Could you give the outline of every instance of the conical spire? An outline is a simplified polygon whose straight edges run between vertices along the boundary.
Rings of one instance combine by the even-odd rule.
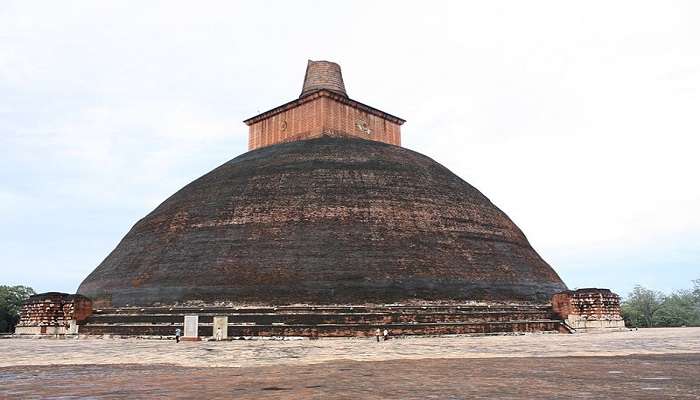
[[[316,61],[308,60],[307,68],[302,91],[300,97],[303,97],[316,91],[325,89],[342,95],[347,97],[343,80],[340,66],[335,63],[327,61]]]

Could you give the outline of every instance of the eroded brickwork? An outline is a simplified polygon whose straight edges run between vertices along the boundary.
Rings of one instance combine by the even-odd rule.
[[[608,328],[617,328],[624,327],[624,322],[620,310],[620,297],[608,289],[587,288],[573,291],[567,291],[555,294],[552,299],[553,312],[567,322],[567,324],[575,329]]]
[[[300,336],[315,337],[374,336],[377,329],[387,329],[391,335],[460,334],[480,334],[512,332],[537,332],[544,331],[559,332],[561,321],[551,318],[551,307],[545,305],[527,304],[449,304],[423,303],[423,305],[303,306],[261,307],[131,307],[99,310],[88,319],[87,324],[81,327],[81,333],[93,335],[156,336],[169,336],[174,334],[175,329],[182,329],[184,315],[198,315],[198,335],[204,337],[215,335],[215,319],[226,318],[226,336]]]
[[[86,320],[92,313],[92,303],[90,299],[81,295],[75,295],[53,292],[33,295],[23,303],[20,313],[20,321],[17,327],[17,333],[55,333],[59,334],[68,333],[78,333],[69,331],[75,328],[76,324]]]
[[[322,89],[327,89],[335,92],[347,97],[340,66],[336,63],[325,61],[315,61],[309,60],[307,66],[301,97]]]
[[[87,296],[102,307],[132,305],[145,306],[198,300],[208,304],[221,301],[252,305],[393,303],[410,300],[441,301],[549,301],[552,295],[567,289],[557,274],[532,248],[516,225],[481,193],[432,159],[401,147],[355,138],[323,138],[274,145],[247,153],[223,165],[180,190],[134,226],[118,246],[82,284],[77,292]]]

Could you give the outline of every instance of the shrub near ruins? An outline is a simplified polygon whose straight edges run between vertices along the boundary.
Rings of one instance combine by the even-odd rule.
[[[19,320],[19,312],[22,302],[30,296],[35,294],[35,292],[32,288],[24,286],[14,286],[0,285],[0,332],[13,332],[15,326]]]

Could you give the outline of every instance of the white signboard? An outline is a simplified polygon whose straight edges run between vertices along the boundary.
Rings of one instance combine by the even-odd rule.
[[[184,318],[184,337],[198,337],[198,315],[186,315]]]

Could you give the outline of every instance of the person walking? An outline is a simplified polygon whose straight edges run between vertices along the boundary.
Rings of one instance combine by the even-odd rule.
[[[175,331],[175,335],[176,343],[179,343],[180,335],[181,337],[181,332],[180,328],[177,328]]]
[[[389,331],[386,329],[384,329],[383,332],[383,339],[384,341],[388,340]]]
[[[221,341],[222,337],[222,332],[221,327],[218,327],[216,332],[216,336],[215,337],[216,341]]]
[[[375,334],[377,342],[380,342],[381,331],[378,327],[375,332]]]

